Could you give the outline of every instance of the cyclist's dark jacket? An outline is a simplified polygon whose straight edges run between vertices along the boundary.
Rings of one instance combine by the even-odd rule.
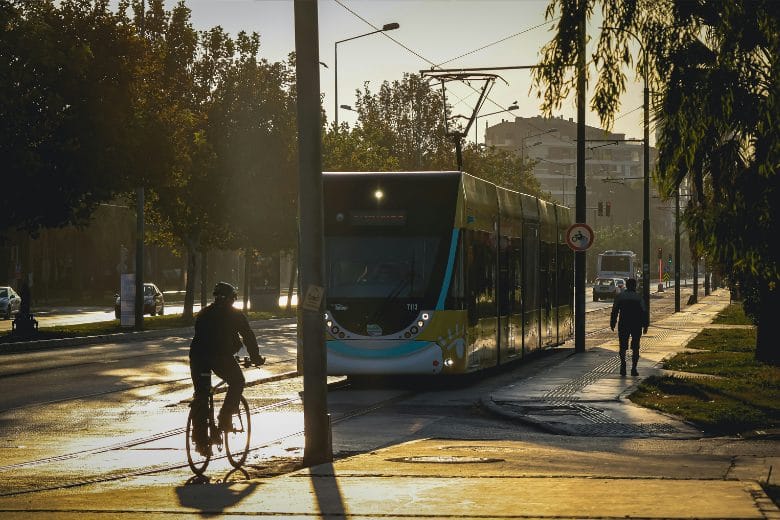
[[[198,313],[195,323],[195,333],[190,348],[190,355],[213,357],[231,357],[241,349],[241,343],[240,336],[251,358],[259,357],[259,350],[256,338],[244,313],[228,304],[218,304],[212,303]]]
[[[615,297],[611,313],[610,322],[610,327],[613,329],[617,321],[619,330],[634,330],[643,328],[648,326],[646,308],[643,300],[640,294],[633,290],[627,289],[619,294]]]

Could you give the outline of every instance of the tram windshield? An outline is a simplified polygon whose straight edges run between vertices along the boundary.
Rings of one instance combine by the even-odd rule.
[[[431,281],[431,277],[441,239],[437,237],[389,237],[344,236],[326,238],[327,260],[328,294],[330,298],[423,298]]]

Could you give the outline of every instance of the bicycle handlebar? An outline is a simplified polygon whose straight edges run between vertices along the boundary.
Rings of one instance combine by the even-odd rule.
[[[237,355],[233,357],[237,360],[236,361],[243,365],[244,368],[249,368],[253,366],[255,367],[259,367],[265,363],[265,359],[262,355],[260,358],[261,359],[260,363],[252,363],[249,356],[245,356],[242,358]]]

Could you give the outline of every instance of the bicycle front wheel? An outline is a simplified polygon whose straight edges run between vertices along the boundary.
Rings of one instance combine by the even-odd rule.
[[[224,431],[224,440],[227,457],[231,465],[236,468],[240,467],[245,461],[247,457],[250,444],[251,432],[251,417],[247,400],[242,395],[237,412],[233,414],[231,431]]]
[[[196,475],[203,475],[209,463],[211,457],[210,454],[205,456],[200,454],[197,450],[193,437],[193,412],[191,408],[188,418],[185,437],[187,458],[189,466]]]

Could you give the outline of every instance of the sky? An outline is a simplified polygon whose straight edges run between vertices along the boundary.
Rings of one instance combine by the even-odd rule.
[[[446,68],[501,67],[538,64],[541,49],[552,37],[552,22],[545,22],[544,15],[548,0],[318,0],[320,61],[326,65],[320,68],[320,89],[324,96],[323,102],[329,122],[334,119],[334,42],[370,32],[387,23],[397,22],[400,29],[366,36],[338,44],[338,104],[355,106],[355,91],[368,81],[371,92],[376,92],[383,81],[400,80],[405,73],[417,73],[434,65]],[[294,9],[292,0],[186,0],[192,12],[192,23],[199,30],[219,25],[233,35],[242,30],[259,33],[261,40],[261,55],[271,61],[285,60],[294,47]],[[526,70],[497,71],[502,79],[497,80],[479,114],[479,141],[483,142],[485,121],[492,125],[503,120],[540,115],[540,103],[531,87],[530,73]],[[631,71],[628,75],[628,89],[613,130],[637,138],[642,136],[641,84]],[[470,116],[478,97],[477,91],[465,85],[452,83],[448,85],[448,101],[453,107],[452,113]],[[572,95],[555,115],[576,119],[576,106]],[[357,114],[340,108],[339,121],[354,124]],[[585,124],[599,126],[598,116],[588,111]],[[516,110],[492,115],[482,115],[504,110],[515,102],[520,107]],[[593,20],[588,33],[595,35],[599,20]],[[475,134],[473,126],[467,138],[473,141]],[[596,83],[592,70],[590,85]]]

